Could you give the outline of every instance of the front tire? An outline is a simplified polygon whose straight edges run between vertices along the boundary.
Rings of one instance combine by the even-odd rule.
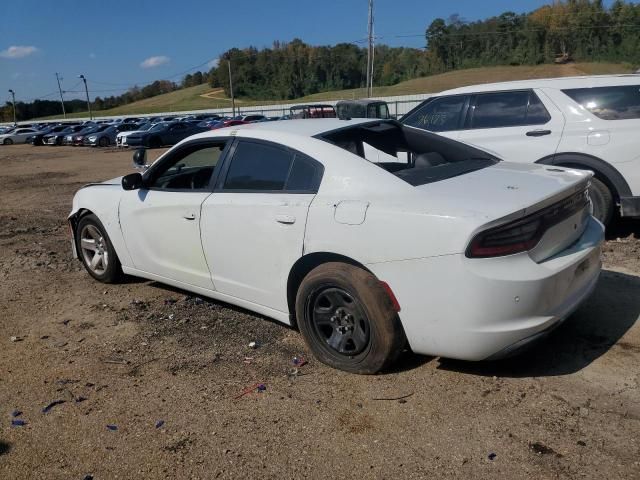
[[[357,374],[373,374],[383,370],[393,363],[402,350],[406,342],[405,336],[397,314],[389,297],[376,277],[364,269],[344,263],[330,262],[315,268],[304,278],[296,297],[296,314],[300,330],[308,346],[318,360],[334,368]]]
[[[4,140],[3,144],[6,145],[12,145],[14,143],[12,139],[7,138],[7,139]]]
[[[98,145],[101,147],[105,147],[109,146],[110,142],[108,138],[106,137],[101,137],[98,142]]]
[[[593,216],[599,220],[603,225],[608,226],[613,216],[614,210],[614,201],[612,193],[605,183],[595,177],[592,177],[589,192],[593,206]]]
[[[85,268],[90,275],[97,280],[104,283],[113,283],[120,279],[122,275],[121,265],[114,248],[103,225],[96,216],[91,213],[82,217],[78,223],[77,229],[76,242],[78,254]]]

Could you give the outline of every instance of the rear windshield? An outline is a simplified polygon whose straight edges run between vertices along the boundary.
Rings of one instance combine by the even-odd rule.
[[[602,119],[607,120],[640,119],[640,85],[632,85],[630,86],[620,86],[566,89],[563,92],[596,116]]]
[[[365,159],[412,185],[417,186],[435,182],[462,175],[494,165],[500,160],[486,152],[424,130],[405,126],[395,121],[382,121],[351,126],[322,134],[317,137],[333,144]]]

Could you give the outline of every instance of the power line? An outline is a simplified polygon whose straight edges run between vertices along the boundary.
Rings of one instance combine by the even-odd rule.
[[[505,31],[470,32],[446,33],[442,36],[450,37],[461,36],[478,36],[501,35],[509,35],[515,33],[548,32],[550,29],[541,28],[535,29],[512,29]],[[580,26],[560,27],[551,29],[553,31],[561,30],[562,31],[607,29],[620,28],[640,28],[640,24],[621,24],[619,25]],[[407,38],[424,37],[426,36],[426,32],[421,34],[404,34],[400,35],[396,34],[389,34],[376,37],[380,39],[387,38]]]

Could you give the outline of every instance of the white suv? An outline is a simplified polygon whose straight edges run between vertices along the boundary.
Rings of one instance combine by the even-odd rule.
[[[606,224],[610,221],[617,206],[623,217],[640,217],[640,75],[610,75],[601,76],[541,79],[470,86],[446,91],[429,98],[405,115],[401,121],[406,125],[429,130],[494,152],[510,161],[549,164],[590,170],[594,172],[590,191],[594,207],[594,216]]]

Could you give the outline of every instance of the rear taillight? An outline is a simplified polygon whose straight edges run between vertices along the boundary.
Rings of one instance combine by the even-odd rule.
[[[483,232],[475,237],[470,244],[467,250],[467,256],[473,258],[491,257],[508,255],[530,250],[537,244],[542,235],[540,219],[533,219],[525,218],[525,219]]]
[[[585,189],[557,203],[523,218],[506,224],[483,231],[474,237],[467,248],[466,256],[470,258],[482,258],[504,256],[518,253],[530,250],[534,248],[548,229],[585,208],[589,203],[588,191]]]

